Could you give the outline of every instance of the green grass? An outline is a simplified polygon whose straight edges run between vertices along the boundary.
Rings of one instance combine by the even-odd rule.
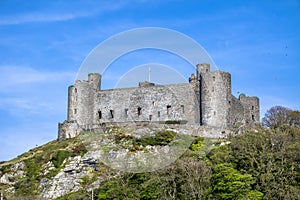
[[[176,133],[172,131],[166,130],[160,130],[155,133],[155,136],[149,136],[151,135],[144,136],[138,139],[134,139],[133,142],[134,145],[147,146],[147,145],[154,146],[158,145],[162,146],[167,145],[172,142],[174,138],[176,135]]]

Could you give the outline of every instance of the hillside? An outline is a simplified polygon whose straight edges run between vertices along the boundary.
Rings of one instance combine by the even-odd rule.
[[[3,193],[5,199],[91,199],[92,193],[95,199],[300,199],[300,194],[300,128],[268,129],[261,128],[238,135],[231,136],[227,139],[211,139],[188,136],[169,130],[148,130],[150,134],[143,134],[138,137],[130,132],[119,127],[108,127],[100,133],[83,133],[78,137],[62,141],[53,141],[29,151],[10,161],[0,164],[0,189]],[[142,167],[143,171],[138,171],[134,165],[120,172],[119,167],[126,167],[125,163],[114,164],[102,158],[110,158],[109,161],[114,161],[117,153],[123,152],[134,157],[146,154],[169,152],[175,147],[183,155],[175,155],[179,158],[159,169],[149,167],[146,159],[142,161],[146,165]],[[159,159],[156,163],[162,163]],[[102,142],[97,144],[97,140]]]

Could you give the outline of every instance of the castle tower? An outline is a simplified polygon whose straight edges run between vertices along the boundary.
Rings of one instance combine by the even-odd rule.
[[[242,104],[244,108],[244,117],[246,124],[247,125],[251,125],[249,126],[259,123],[260,119],[260,115],[259,110],[260,110],[259,105],[259,99],[256,97],[249,97],[243,94],[242,93],[239,97],[239,99]]]
[[[222,127],[227,128],[229,125],[229,111],[231,100],[231,76],[228,72],[215,71],[211,72],[209,64],[200,64],[202,65],[197,65],[197,69],[200,82],[200,86],[201,116],[201,125],[205,125],[215,127]]]
[[[77,92],[77,88],[76,91],[73,85],[72,85],[68,87],[68,107],[67,120],[70,121],[74,120],[75,119],[74,116],[75,96]]]
[[[193,99],[195,114],[194,119],[194,123],[199,124],[201,124],[200,116],[201,116],[200,92],[200,86],[198,77],[193,73],[192,73],[189,79],[189,82],[190,86],[194,92],[194,96]]]
[[[74,85],[69,87],[68,90],[68,121],[72,121],[76,120],[76,122],[80,125],[84,125],[88,126],[86,128],[93,123],[93,115],[90,114],[93,113],[94,107],[94,100],[96,93],[100,90],[101,80],[101,75],[97,73],[92,73],[88,75],[88,80],[82,80],[84,81],[77,80]]]

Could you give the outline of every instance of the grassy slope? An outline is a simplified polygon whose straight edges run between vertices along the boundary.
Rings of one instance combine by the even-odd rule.
[[[49,178],[55,176],[63,166],[63,161],[70,156],[73,156],[83,154],[86,152],[85,146],[76,138],[63,141],[52,141],[48,143],[30,150],[27,152],[9,161],[0,164],[0,170],[2,174],[11,172],[11,166],[17,163],[21,162],[25,162],[25,168],[23,169],[25,173],[25,177],[15,177],[10,181],[15,182],[14,186],[16,189],[16,195],[38,195],[38,187],[39,183],[42,178]],[[53,162],[54,168],[44,175],[43,172],[46,170],[42,167],[51,160]],[[10,186],[5,184],[0,184],[0,190],[4,189]]]
[[[122,173],[109,179],[94,191],[95,199],[170,199],[170,195],[179,199],[195,199],[199,198],[222,199],[241,199],[245,198],[254,199],[271,199],[276,197],[294,199],[300,198],[300,167],[299,163],[300,135],[300,129],[274,130],[263,129],[246,133],[230,139],[231,145],[219,145],[227,140],[198,138],[192,143],[186,153],[180,157],[177,161],[164,169],[155,172],[135,174],[131,173]],[[78,137],[63,141],[52,141],[44,145],[31,150],[10,161],[0,164],[0,172],[5,173],[10,171],[11,165],[23,161],[26,165],[24,170],[26,176],[15,180],[16,195],[22,196],[31,195],[38,195],[39,191],[38,187],[41,179],[55,176],[64,166],[64,160],[70,156],[83,155],[87,150]],[[159,134],[152,137],[146,136],[138,140],[130,137],[122,132],[110,132],[113,139],[117,144],[129,143],[131,152],[139,151],[141,147],[148,145],[165,145],[174,136],[170,134]],[[87,192],[83,183],[82,190],[59,198],[60,200],[69,199],[87,199],[91,198],[91,192]],[[49,160],[56,166],[46,175],[41,174],[43,167]],[[0,190],[9,186],[1,184]],[[87,181],[83,181],[86,185],[91,184]]]

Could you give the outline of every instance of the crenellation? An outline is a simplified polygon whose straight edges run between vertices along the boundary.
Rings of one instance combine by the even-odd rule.
[[[240,95],[239,99],[233,96],[231,90],[231,76],[229,72],[215,71],[210,71],[210,64],[199,64],[196,66],[197,74],[192,73],[189,79],[189,83],[185,83],[164,85],[157,85],[147,81],[139,83],[139,87],[110,89],[106,90],[101,90],[101,75],[96,73],[89,74],[87,80],[76,80],[75,84],[68,88],[68,117],[65,122],[59,124],[59,139],[74,137],[82,130],[96,129],[106,124],[127,123],[165,123],[169,121],[179,122],[183,122],[188,125],[195,125],[222,129],[230,129],[236,126],[251,126],[259,122],[259,99],[256,97],[247,97],[244,95]]]

